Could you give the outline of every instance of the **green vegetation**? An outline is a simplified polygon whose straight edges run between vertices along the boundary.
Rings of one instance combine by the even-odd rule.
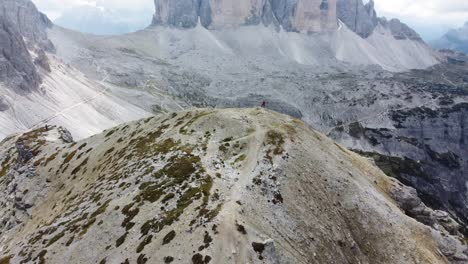
[[[154,150],[158,153],[162,154],[166,154],[180,144],[172,139],[166,139],[161,143],[155,146]]]
[[[59,233],[50,239],[47,244],[46,247],[49,247],[50,246],[56,242],[60,239],[65,235],[65,231],[63,231]]]
[[[153,203],[159,200],[160,197],[165,194],[157,183],[146,182],[142,184],[141,184],[139,188],[141,191],[139,195],[142,199],[150,202]]]
[[[267,132],[266,136],[268,136],[266,140],[268,144],[273,146],[273,148],[268,151],[267,156],[268,159],[272,164],[273,160],[273,156],[276,155],[280,155],[284,152],[284,148],[285,140],[283,135],[279,132],[271,130]]]
[[[150,243],[151,243],[152,239],[153,239],[153,235],[148,235],[150,236],[146,236],[138,246],[136,250],[137,253],[139,253],[143,251],[144,247]]]
[[[104,136],[107,138],[114,134],[116,131],[115,129],[114,129],[110,131]]]
[[[210,113],[202,111],[195,114],[196,115],[182,127],[180,128],[179,132],[182,134],[186,135],[188,134],[187,130],[199,119],[210,114]],[[193,133],[194,131],[195,130],[191,130],[190,133]]]
[[[164,262],[164,263],[169,264],[167,263],[172,263],[174,260],[175,259],[171,256],[167,256],[163,258]]]
[[[112,153],[115,149],[113,146],[112,148],[111,148],[105,152],[104,156],[106,156]]]
[[[83,148],[87,146],[87,143],[84,143],[78,147],[78,150],[82,150]]]
[[[0,264],[10,264],[11,256],[6,256],[1,258],[0,259]]]
[[[227,153],[228,149],[224,144],[223,144],[219,146],[219,151],[225,153]]]
[[[126,238],[128,234],[128,232],[125,232],[123,235],[116,240],[116,247],[118,247],[122,245],[125,241]]]
[[[1,165],[0,176],[0,178],[5,176],[8,172],[10,168],[11,165],[9,164],[9,160],[8,158],[4,160]]]
[[[243,162],[247,157],[245,154],[240,155],[239,158],[238,156],[234,162],[235,163]]]
[[[265,245],[262,243],[254,242],[253,241],[252,246],[255,252],[257,252],[259,255],[259,259],[262,260],[263,258],[262,254],[265,249]]]
[[[80,232],[80,236],[84,236],[92,225],[95,223],[96,219],[97,218],[92,218],[88,220],[82,227],[82,231]]]
[[[90,217],[93,218],[94,218],[104,213],[108,207],[109,204],[111,200],[107,200],[104,204],[99,207],[96,211],[92,213]]]
[[[163,198],[161,202],[164,203],[165,203],[174,198],[175,196],[175,194],[174,193],[170,193],[168,194]]]
[[[154,150],[152,148],[153,145],[156,141],[164,132],[169,126],[170,125],[161,125],[157,130],[150,133],[143,137],[139,137],[138,139],[134,139],[129,143],[133,144],[136,143],[135,145],[135,149],[137,153],[141,156],[148,155],[152,155]]]
[[[71,173],[71,175],[74,175],[78,173],[81,169],[81,168],[87,164],[89,158],[86,158],[83,162],[74,169]]]
[[[45,163],[44,166],[46,167],[49,163],[50,162],[56,159],[56,158],[59,153],[60,152],[57,152],[51,155],[51,156],[47,158]]]
[[[211,177],[207,176],[211,179],[205,179],[200,187],[191,187],[181,195],[178,201],[176,207],[165,214],[160,220],[154,219],[147,222],[141,227],[141,233],[146,236],[150,231],[159,232],[166,226],[170,226],[183,214],[185,209],[189,206],[195,201],[199,199],[204,195],[205,195],[202,206],[199,212],[204,212],[204,214],[208,214],[211,212],[205,209],[209,200],[209,191],[212,185]],[[198,214],[201,216],[201,213]]]
[[[139,208],[136,208],[132,209],[134,203],[133,203],[126,205],[121,212],[126,216],[124,220],[121,225],[121,226],[126,228],[126,230],[130,230],[134,225],[131,221],[137,216],[139,212]]]
[[[233,141],[233,137],[229,137],[224,139],[223,138],[222,143],[227,143]]]
[[[238,230],[241,234],[246,235],[247,235],[247,232],[244,226],[240,224],[239,225],[236,221],[236,226],[237,232]]]
[[[200,157],[192,155],[188,155],[184,156],[176,156],[172,157],[168,160],[168,164],[162,169],[153,175],[156,178],[160,178],[166,176],[173,180],[170,186],[177,185],[181,184],[197,171],[197,166],[201,161]]]
[[[63,163],[69,163],[73,158],[76,154],[77,152],[77,150],[76,150],[72,152],[65,157],[67,158],[65,158]]]
[[[161,244],[165,245],[168,244],[175,238],[176,234],[177,233],[173,230],[171,231],[163,238],[163,243]]]
[[[192,263],[195,264],[206,264],[210,262],[211,261],[211,257],[207,255],[207,256],[204,257],[200,254],[199,253],[195,254],[192,258]]]
[[[38,258],[39,260],[38,259],[38,264],[43,264],[47,263],[45,261],[45,255],[47,254],[47,250],[42,250],[38,255],[35,260]]]
[[[148,257],[147,259],[144,254],[142,254],[138,257],[137,262],[137,264],[144,264],[148,261]]]

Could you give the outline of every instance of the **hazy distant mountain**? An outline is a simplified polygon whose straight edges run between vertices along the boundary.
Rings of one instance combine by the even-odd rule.
[[[440,49],[450,49],[463,52],[468,53],[468,22],[466,22],[464,26],[458,29],[453,29],[449,31],[443,36],[438,40],[433,43],[433,46]]]
[[[74,8],[67,11],[54,21],[55,24],[81,32],[102,35],[108,35],[128,33],[142,29],[148,26],[151,22],[153,10],[149,9],[145,10],[106,9],[101,7],[83,6],[78,8]]]

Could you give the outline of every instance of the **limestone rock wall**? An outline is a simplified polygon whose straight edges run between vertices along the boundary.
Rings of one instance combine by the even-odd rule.
[[[260,24],[282,26],[285,30],[303,32],[317,32],[330,31],[337,28],[336,9],[336,0],[242,0],[238,1],[220,0],[179,0],[175,1],[163,0],[155,0],[156,12],[153,21],[153,25],[165,25],[186,28],[191,28],[196,26],[199,20],[204,27],[211,29],[231,28],[246,25],[258,25]]]
[[[53,44],[48,40],[46,30],[51,24],[47,17],[39,12],[32,2],[24,0],[2,0],[0,3],[0,83],[16,91],[28,91],[37,87],[42,81],[36,68],[36,64],[47,71],[49,67],[43,51],[54,51]],[[37,59],[32,57],[30,51],[34,54],[37,54]]]

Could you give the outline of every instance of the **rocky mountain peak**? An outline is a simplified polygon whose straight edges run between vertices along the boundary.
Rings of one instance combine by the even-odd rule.
[[[209,29],[216,29],[229,28],[247,25],[260,25],[258,24],[282,26],[285,30],[303,32],[318,32],[334,30],[337,26],[336,19],[336,0],[242,0],[238,1],[222,0],[155,0],[156,12],[154,16],[153,25],[165,25],[186,28],[195,27],[199,21],[205,27]]]
[[[396,39],[406,39],[422,41],[419,35],[413,30],[398,20],[393,19],[388,21],[384,18],[379,18],[375,10],[375,5],[373,0],[365,4],[360,0],[242,0],[233,2],[229,0],[155,0],[156,11],[153,21],[153,25],[160,25],[184,28],[193,28],[199,23],[207,29],[217,29],[234,28],[247,25],[260,25],[281,27],[287,31],[308,33],[315,32],[329,32],[337,29],[338,20],[342,21],[348,28],[364,38],[369,37],[379,25],[390,31]]]

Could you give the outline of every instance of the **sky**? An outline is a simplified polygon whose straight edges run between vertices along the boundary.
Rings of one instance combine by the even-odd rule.
[[[445,33],[448,29],[461,27],[468,19],[468,0],[374,0],[375,2],[377,11],[379,16],[384,16],[388,18],[398,18],[409,25],[417,31],[428,41],[438,38]],[[59,17],[65,10],[84,5],[96,6],[108,9],[154,10],[154,0],[33,0],[40,10],[45,13],[53,20]]]

